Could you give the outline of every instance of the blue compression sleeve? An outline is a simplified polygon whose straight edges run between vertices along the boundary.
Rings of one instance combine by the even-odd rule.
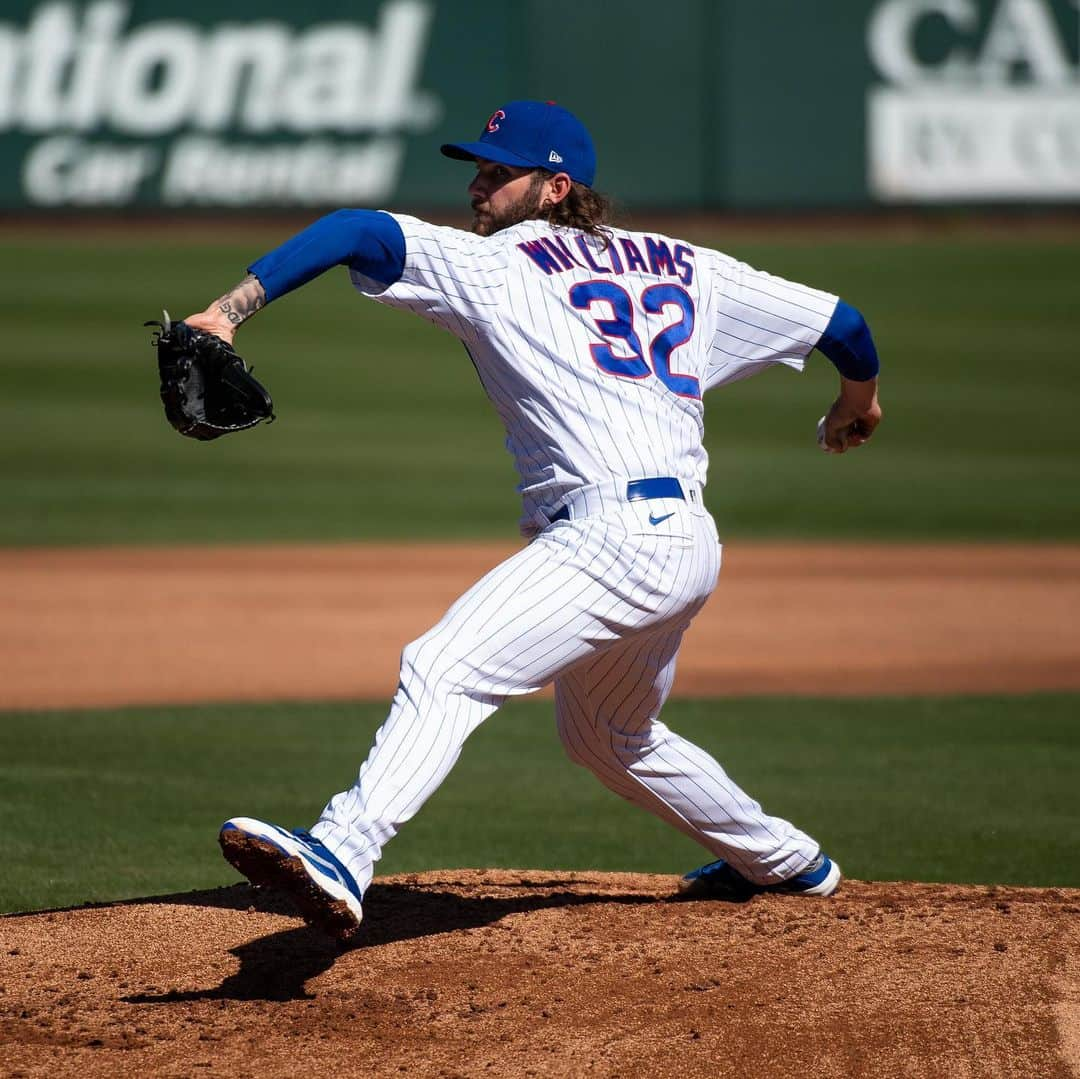
[[[405,241],[401,228],[393,217],[381,211],[342,209],[322,218],[252,264],[248,269],[262,284],[269,302],[306,283],[334,266],[343,264],[384,285],[391,285],[402,276],[405,259]]]
[[[834,365],[842,376],[855,381],[868,381],[879,373],[879,361],[869,328],[860,312],[842,300],[838,300],[835,310],[827,327],[816,346]]]

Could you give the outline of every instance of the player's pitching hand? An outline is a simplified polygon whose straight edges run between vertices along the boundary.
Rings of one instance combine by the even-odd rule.
[[[869,440],[882,418],[882,411],[877,398],[877,378],[864,382],[858,382],[841,378],[841,393],[818,425],[818,444],[824,452],[839,454],[863,444]]]

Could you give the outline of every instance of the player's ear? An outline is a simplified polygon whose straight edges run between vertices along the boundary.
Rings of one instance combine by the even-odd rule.
[[[563,201],[568,195],[572,186],[572,180],[564,171],[555,174],[546,181],[545,198],[549,204],[553,206]]]

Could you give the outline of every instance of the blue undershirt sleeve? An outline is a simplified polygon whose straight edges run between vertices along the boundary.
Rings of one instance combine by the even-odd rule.
[[[879,373],[879,359],[867,323],[859,311],[842,300],[838,300],[836,307],[828,325],[815,347],[831,361],[843,377],[856,381],[868,381]]]
[[[269,302],[301,286],[336,265],[344,265],[385,286],[391,285],[402,276],[405,262],[405,240],[401,228],[393,217],[383,211],[342,209],[323,217],[252,264],[248,269],[262,284]]]

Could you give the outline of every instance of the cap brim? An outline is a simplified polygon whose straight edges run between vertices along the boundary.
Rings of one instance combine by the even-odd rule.
[[[530,168],[542,167],[536,163],[518,155],[489,143],[479,141],[467,143],[444,144],[440,147],[441,153],[446,156],[457,160],[470,161],[481,159],[517,167]]]

